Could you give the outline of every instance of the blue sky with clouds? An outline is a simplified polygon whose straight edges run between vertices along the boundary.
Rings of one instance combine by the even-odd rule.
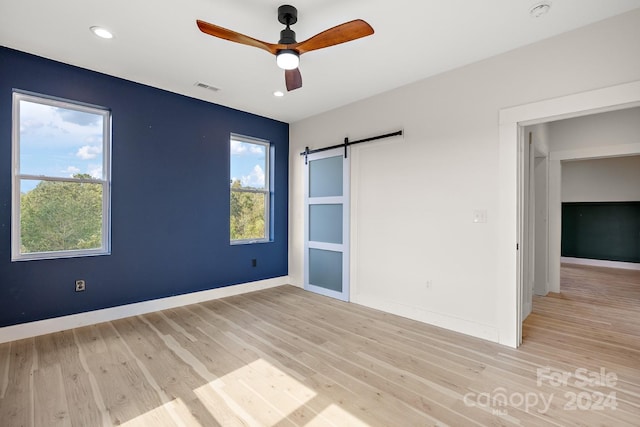
[[[79,173],[85,173],[99,179],[103,179],[103,115],[62,108],[21,100],[20,105],[20,175],[42,175],[52,177],[69,177]],[[20,188],[23,192],[32,189],[37,182],[32,185],[24,180]]]
[[[63,108],[21,100],[20,105],[20,174],[64,178],[80,173],[87,174],[99,179],[103,179],[103,115]],[[240,179],[244,187],[265,188],[266,154],[267,146],[232,139],[230,147],[231,151],[231,180]],[[34,188],[39,181],[22,179],[21,184],[21,192],[27,192]]]
[[[261,144],[256,144],[239,141],[232,139],[230,147],[231,155],[230,173],[232,181],[239,178],[243,187],[265,188],[266,156],[266,146]]]

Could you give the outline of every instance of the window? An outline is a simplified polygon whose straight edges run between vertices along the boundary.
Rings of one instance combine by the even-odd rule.
[[[109,192],[110,172],[110,113],[107,109],[25,93],[13,92],[13,140],[12,261],[72,257],[109,254],[110,249]]]
[[[270,198],[270,145],[268,141],[251,138],[232,134],[230,140],[230,237],[231,243],[245,243],[264,242],[269,240],[270,233],[269,226]]]

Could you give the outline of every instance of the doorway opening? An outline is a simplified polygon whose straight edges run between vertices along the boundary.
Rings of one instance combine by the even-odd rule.
[[[620,155],[620,147],[626,145],[625,152],[633,154],[640,129],[640,108],[626,108],[619,110],[566,119],[525,127],[525,140],[522,152],[523,199],[522,262],[523,289],[522,294],[522,321],[532,312],[533,296],[559,295],[563,281],[562,272],[568,270],[562,263],[593,265],[612,268],[638,269],[638,230],[637,211],[640,198],[640,155]],[[565,258],[572,255],[576,258]]]
[[[525,187],[530,184],[524,175],[524,152],[528,137],[524,131],[526,127],[568,118],[585,116],[603,112],[619,110],[640,106],[640,81],[505,109],[500,111],[500,215],[502,219],[500,235],[499,277],[502,291],[498,303],[499,313],[500,343],[514,347],[519,346],[522,342],[522,325],[526,308],[524,303],[526,276],[531,273],[525,269],[525,259],[530,256],[531,248],[523,244],[526,230],[530,225],[524,218],[524,199],[530,188],[525,193]],[[560,263],[560,247],[552,241],[552,234],[559,231],[549,215],[548,280],[550,291],[557,275],[559,285]],[[608,148],[608,156],[634,155],[640,153],[640,143]],[[549,178],[560,171],[560,159],[554,164],[554,157],[549,157]],[[549,201],[560,195],[554,195],[553,184],[549,183]],[[591,155],[595,158],[597,150],[592,150]],[[550,202],[549,213],[553,209]],[[535,243],[531,247],[535,248]]]

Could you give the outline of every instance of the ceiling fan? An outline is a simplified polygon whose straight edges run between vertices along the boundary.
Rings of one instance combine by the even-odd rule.
[[[289,4],[278,7],[278,21],[287,27],[280,32],[280,41],[276,44],[268,43],[222,27],[200,20],[196,20],[199,30],[206,34],[227,40],[263,49],[276,56],[276,60],[279,67],[285,70],[285,81],[287,90],[291,91],[302,87],[302,77],[298,67],[300,55],[305,53],[358,39],[373,34],[374,30],[368,23],[360,19],[347,22],[324,31],[302,42],[296,42],[295,32],[289,27],[297,22],[297,9]]]

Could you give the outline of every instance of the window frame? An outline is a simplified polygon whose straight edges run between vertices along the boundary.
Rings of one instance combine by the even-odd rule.
[[[252,137],[234,133],[231,133],[229,140],[229,200],[230,203],[232,192],[262,194],[265,196],[264,217],[265,230],[263,238],[239,239],[235,240],[231,238],[231,230],[229,227],[229,240],[231,245],[237,245],[263,243],[271,242],[271,203],[273,190],[271,184],[272,158],[272,153],[273,147],[270,141],[264,139]],[[257,189],[232,189],[231,162],[231,145],[232,141],[236,141],[250,144],[261,145],[265,147],[265,185],[263,190]],[[229,208],[229,226],[231,219],[231,205]]]
[[[108,108],[67,99],[13,89],[12,100],[12,214],[11,261],[22,261],[81,257],[107,255],[111,254],[111,176],[112,114]],[[41,175],[21,174],[20,169],[20,101],[23,101],[99,115],[103,116],[102,133],[103,137],[102,146],[102,165],[103,175],[101,179],[89,178],[60,177]],[[102,245],[98,248],[21,253],[21,201],[20,184],[23,179],[56,182],[83,183],[100,184],[102,188]]]

